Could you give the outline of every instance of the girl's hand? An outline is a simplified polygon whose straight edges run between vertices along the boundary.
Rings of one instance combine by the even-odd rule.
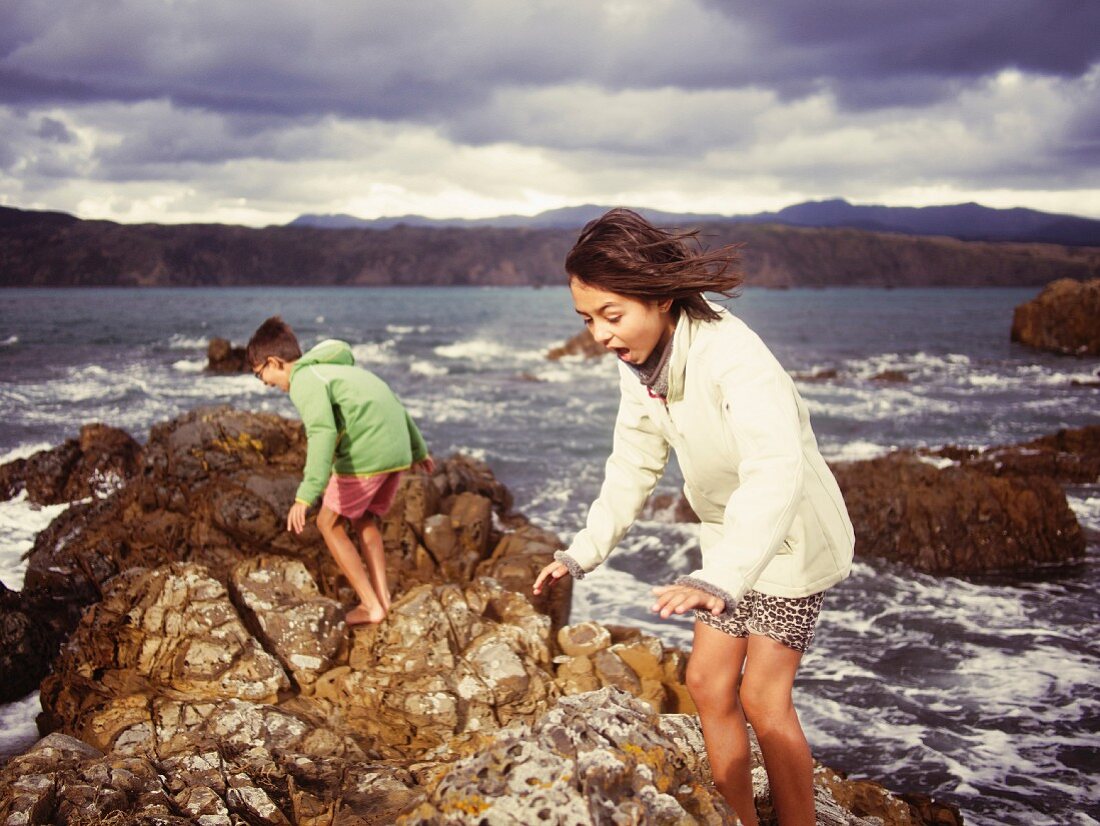
[[[295,502],[288,513],[287,520],[287,530],[299,534],[304,530],[308,507],[304,502]]]
[[[656,602],[651,606],[651,610],[665,619],[669,618],[673,613],[682,614],[691,609],[697,608],[710,611],[712,615],[721,614],[725,608],[725,602],[721,599],[691,586],[672,584],[674,585],[659,586],[652,589],[657,596]]]
[[[568,568],[562,563],[555,560],[544,567],[539,574],[533,586],[533,592],[536,596],[541,593],[543,588],[544,582],[548,587],[553,585],[556,581],[569,574]]]

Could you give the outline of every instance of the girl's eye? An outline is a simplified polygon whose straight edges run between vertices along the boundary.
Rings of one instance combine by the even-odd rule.
[[[606,319],[609,323],[614,324],[618,323],[621,319],[620,315],[615,317],[607,317]]]

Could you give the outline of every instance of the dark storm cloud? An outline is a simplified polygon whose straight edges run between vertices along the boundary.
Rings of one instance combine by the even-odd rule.
[[[951,94],[958,85],[1007,68],[1076,77],[1099,57],[1100,4],[1094,0],[917,0],[910,2],[778,0],[637,5],[619,13],[600,3],[513,4],[396,2],[332,3],[314,8],[297,3],[231,4],[118,3],[106,6],[65,0],[48,4],[18,0],[0,12],[1,97],[7,102],[165,99],[214,111],[264,113],[285,116],[314,113],[442,122],[489,99],[495,89],[589,82],[613,90],[674,86],[686,89],[737,88],[752,84],[773,87],[788,99],[826,88],[855,108],[924,103]]]

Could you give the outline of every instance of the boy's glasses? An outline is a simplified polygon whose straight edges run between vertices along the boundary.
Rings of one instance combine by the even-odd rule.
[[[253,374],[258,380],[263,381],[263,373],[267,366],[267,361],[265,360],[260,367],[252,370]]]

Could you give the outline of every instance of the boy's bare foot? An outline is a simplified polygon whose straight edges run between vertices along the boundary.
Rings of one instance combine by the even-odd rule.
[[[376,624],[381,622],[386,618],[387,610],[379,604],[375,609],[371,609],[361,604],[346,614],[345,621],[347,625],[351,626],[367,624]]]

